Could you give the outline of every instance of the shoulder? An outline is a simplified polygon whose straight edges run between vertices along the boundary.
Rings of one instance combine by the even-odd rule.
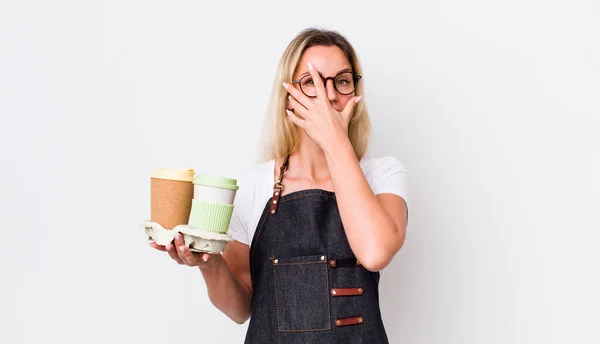
[[[273,171],[274,161],[269,161],[256,164],[242,171],[238,176],[238,185],[240,186],[240,190],[244,187],[254,187],[265,182],[267,180],[268,176],[272,175]]]
[[[391,156],[384,156],[386,157],[361,159],[360,163],[363,173],[374,194],[391,193],[401,196],[408,204],[408,171],[406,165],[396,158]]]
[[[273,176],[274,161],[269,161],[256,164],[242,171],[237,178],[239,188],[238,195],[242,198],[250,202],[252,202],[256,196],[261,195],[265,190],[270,190],[272,182]]]
[[[360,165],[366,178],[378,178],[387,173],[399,173],[397,172],[407,173],[407,169],[406,165],[396,158],[391,156],[384,156],[386,157],[372,158],[365,158],[360,161]]]
[[[239,189],[235,195],[233,212],[228,231],[229,234],[236,240],[247,245],[251,243],[254,231],[256,219],[260,216],[262,199],[270,197],[270,189],[273,176],[274,161],[267,161],[269,162],[260,163],[241,171],[236,178]]]

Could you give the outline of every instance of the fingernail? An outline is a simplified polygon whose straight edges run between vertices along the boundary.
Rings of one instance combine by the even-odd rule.
[[[292,98],[290,94],[288,97],[288,100],[291,100]]]
[[[360,96],[356,98],[355,103],[357,103],[361,101],[362,97],[363,96]]]
[[[176,233],[175,238],[177,240],[181,240],[181,234],[180,233]]]
[[[171,245],[167,245],[166,248],[167,251],[171,251],[172,247]]]
[[[311,63],[309,61],[307,64],[310,71],[313,71],[314,69]]]
[[[205,263],[208,259],[208,255],[204,254],[206,255],[203,255],[202,259]]]
[[[285,89],[287,89],[289,86],[289,84],[284,82],[282,84]]]
[[[185,246],[180,246],[179,250],[180,250],[181,253],[185,253]]]
[[[291,115],[291,111],[286,109],[286,113],[289,115]]]

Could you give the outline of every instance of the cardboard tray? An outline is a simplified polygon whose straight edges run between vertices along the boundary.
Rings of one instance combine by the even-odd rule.
[[[217,233],[195,228],[188,225],[179,225],[170,230],[163,228],[159,223],[148,221],[144,221],[143,226],[149,242],[154,242],[159,245],[166,245],[174,243],[174,238],[177,233],[181,233],[183,237],[185,245],[193,252],[204,252],[212,254],[218,254],[224,252],[226,247],[227,243],[233,241],[232,237],[228,234]]]

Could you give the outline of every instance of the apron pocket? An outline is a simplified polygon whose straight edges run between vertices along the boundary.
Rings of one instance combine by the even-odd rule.
[[[308,256],[287,258],[272,258],[273,275],[278,328],[279,332],[295,332],[331,330],[327,260],[325,255]]]

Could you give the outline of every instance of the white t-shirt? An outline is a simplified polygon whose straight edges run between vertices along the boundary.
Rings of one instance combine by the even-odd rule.
[[[257,164],[238,178],[239,189],[234,200],[234,208],[228,232],[234,240],[250,246],[257,226],[263,211],[273,192],[275,160]],[[391,157],[361,159],[360,165],[367,181],[375,195],[385,193],[395,194],[403,198],[408,206],[407,171],[405,165],[395,158]]]

